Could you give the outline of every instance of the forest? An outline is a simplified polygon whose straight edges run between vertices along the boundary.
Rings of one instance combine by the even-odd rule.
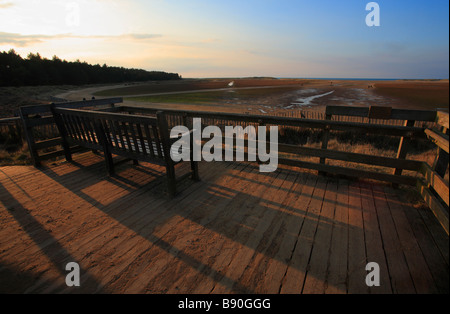
[[[51,85],[78,85],[93,84],[116,83],[168,80],[178,80],[182,77],[176,73],[170,73],[159,71],[148,71],[141,69],[131,69],[122,67],[102,65],[97,64],[93,65],[77,60],[72,62],[61,59],[55,55],[50,59],[44,58],[38,53],[29,53],[26,58],[22,58],[14,49],[7,51],[0,52],[0,86],[28,86]]]

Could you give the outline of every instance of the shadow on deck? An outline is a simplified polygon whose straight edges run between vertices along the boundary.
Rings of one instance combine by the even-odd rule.
[[[12,293],[290,293],[449,293],[449,239],[429,209],[409,200],[404,191],[377,183],[324,177],[286,166],[271,174],[260,174],[257,165],[242,163],[200,163],[201,182],[184,181],[176,198],[166,197],[165,168],[143,163],[137,167],[122,163],[114,177],[107,177],[102,157],[88,152],[75,156],[73,163],[49,164],[40,170],[30,167],[4,167],[0,169],[0,216],[2,227],[0,231],[0,292]],[[77,262],[81,268],[81,286],[76,288],[65,286],[66,266],[70,262]],[[368,273],[365,268],[370,261],[380,265],[381,286],[369,288],[364,281]]]

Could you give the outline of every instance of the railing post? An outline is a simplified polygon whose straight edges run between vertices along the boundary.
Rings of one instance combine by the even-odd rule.
[[[433,164],[433,169],[437,174],[443,178],[445,176],[447,169],[449,165],[449,153],[439,147],[438,146],[437,156],[436,154],[435,160]],[[437,120],[441,127],[441,131],[443,134],[448,136],[449,129],[448,128],[448,114],[443,113],[439,111]]]
[[[41,165],[35,143],[36,143],[35,140],[33,132],[33,128],[29,125],[29,118],[28,114],[24,114],[21,109],[20,112],[20,116],[23,124],[24,132],[25,137],[29,148],[31,159],[32,157],[33,165],[36,167],[40,167]]]
[[[328,147],[328,142],[329,140],[330,128],[328,124],[324,129],[324,131],[322,139],[322,149],[326,150]],[[332,115],[327,113],[325,119],[326,120],[330,121],[332,119]],[[322,157],[321,159],[320,157],[320,164],[325,164],[326,158]],[[326,173],[319,171],[320,176],[321,175],[323,175]]]
[[[400,141],[400,142],[397,154],[397,159],[406,159],[409,147],[410,139],[409,137],[402,137]],[[403,126],[412,127],[416,124],[414,120],[406,120]],[[402,175],[402,169],[398,169],[398,168],[394,170],[394,174],[397,175]]]

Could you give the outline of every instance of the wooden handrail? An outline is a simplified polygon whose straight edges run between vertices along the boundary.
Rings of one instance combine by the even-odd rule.
[[[388,125],[369,125],[364,123],[346,122],[327,120],[319,120],[284,117],[261,115],[244,115],[233,113],[222,113],[198,111],[174,110],[163,110],[167,113],[194,118],[205,118],[218,119],[230,121],[237,121],[249,123],[257,123],[263,125],[272,125],[291,126],[308,128],[336,130],[337,131],[354,131],[366,133],[379,134],[397,136],[407,136],[413,138],[426,138],[424,132],[425,128],[417,127],[392,126]],[[136,113],[155,114],[159,109],[124,106],[118,106],[116,110]]]
[[[421,110],[399,109],[391,108],[388,116],[383,118],[386,119],[407,120],[435,122],[437,117],[437,112],[429,110]],[[371,107],[358,107],[336,106],[327,106],[326,111],[326,115],[342,115],[347,116],[366,117],[370,117],[370,111]]]
[[[448,112],[444,112],[440,111],[437,113],[437,117],[436,122],[441,126],[447,129],[448,131],[449,127],[449,114]]]
[[[121,103],[123,102],[123,98],[117,97],[118,98],[113,98],[97,99],[69,102],[57,104],[58,107],[65,108],[70,108],[74,109],[86,107],[93,107]],[[23,106],[20,109],[22,114],[27,115],[47,113],[51,112],[51,104],[45,104],[41,105]]]
[[[436,145],[442,149],[448,154],[449,152],[449,139],[448,135],[443,134],[438,132],[434,130],[426,129],[425,132],[430,140],[432,140]]]

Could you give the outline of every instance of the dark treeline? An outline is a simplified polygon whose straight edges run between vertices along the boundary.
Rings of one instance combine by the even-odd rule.
[[[97,64],[93,65],[78,60],[74,62],[62,60],[55,55],[51,60],[41,57],[38,52],[37,54],[30,53],[27,58],[23,58],[13,50],[6,52],[0,52],[0,86],[26,86],[49,85],[76,85],[131,82],[157,80],[176,80],[181,78],[178,74],[158,71],[148,71],[140,69],[131,69]]]

